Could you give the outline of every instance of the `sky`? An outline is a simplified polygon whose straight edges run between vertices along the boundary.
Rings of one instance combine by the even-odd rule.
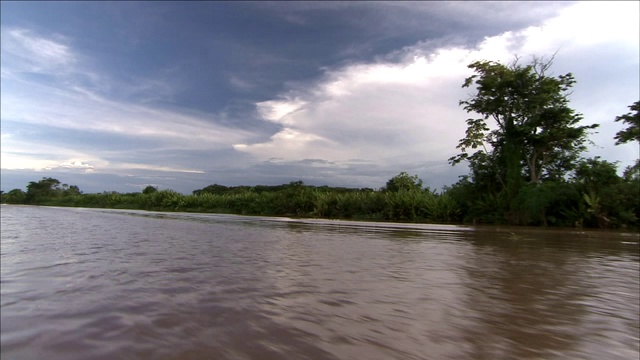
[[[187,194],[209,185],[276,185],[300,180],[309,185],[381,188],[387,180],[403,171],[419,177],[433,190],[452,184],[469,171],[464,165],[451,166],[446,160],[457,153],[456,144],[465,134],[467,114],[458,103],[473,96],[473,89],[462,88],[463,80],[474,73],[466,66],[477,59],[508,63],[518,56],[521,63],[529,63],[534,56],[549,58],[555,54],[551,75],[573,73],[577,81],[570,96],[570,106],[584,116],[583,124],[600,123],[584,156],[619,162],[620,171],[639,157],[637,144],[615,146],[613,136],[625,126],[613,120],[640,98],[640,2],[163,2],[1,2],[1,41],[1,190],[25,189],[28,182],[50,176],[89,193],[106,191],[137,192],[150,185]]]

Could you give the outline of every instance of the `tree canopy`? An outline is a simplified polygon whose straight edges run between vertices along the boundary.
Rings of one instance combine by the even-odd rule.
[[[156,187],[149,185],[142,190],[143,195],[144,194],[150,194],[158,192],[158,191],[157,187]]]
[[[462,152],[448,160],[454,165],[463,161],[469,161],[472,169],[488,171],[506,190],[515,190],[523,180],[536,184],[545,177],[558,177],[570,170],[584,146],[588,130],[599,125],[577,125],[583,118],[569,106],[569,90],[575,82],[573,75],[569,73],[555,77],[548,74],[553,59],[547,61],[536,57],[529,65],[520,65],[517,59],[508,66],[494,61],[476,61],[469,65],[476,73],[465,80],[463,88],[476,86],[476,94],[460,103],[468,113],[477,113],[480,117],[467,119],[466,136],[460,140],[457,147]],[[476,150],[471,155],[468,150]]]
[[[422,190],[423,183],[421,179],[419,179],[417,175],[410,176],[407,172],[401,172],[401,173],[388,180],[384,189],[391,192],[397,192],[403,190],[414,191],[418,191]]]

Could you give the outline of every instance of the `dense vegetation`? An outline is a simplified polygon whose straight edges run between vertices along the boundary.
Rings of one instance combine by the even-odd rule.
[[[468,119],[465,137],[458,144],[461,153],[449,159],[453,165],[463,162],[468,163],[471,173],[440,193],[424,188],[420,179],[403,172],[392,178],[380,190],[308,186],[299,181],[277,186],[246,186],[230,187],[214,184],[185,195],[169,190],[159,190],[150,185],[139,193],[106,192],[99,194],[83,194],[78,187],[60,183],[57,179],[47,178],[27,184],[27,192],[16,189],[2,195],[2,203],[226,213],[257,215],[423,222],[442,222],[615,228],[640,226],[640,159],[618,176],[617,164],[596,158],[582,158],[589,131],[599,125],[579,125],[582,116],[569,107],[568,93],[575,81],[571,73],[554,77],[546,74],[552,62],[535,59],[530,65],[520,66],[517,60],[508,66],[490,61],[474,62],[468,66],[477,73],[464,81],[463,87],[475,86],[477,93],[469,99],[459,102],[464,109],[481,117]],[[640,100],[629,107],[631,111],[614,120],[627,126],[615,135],[616,145],[631,142],[640,142]]]
[[[388,187],[377,191],[370,189],[356,189],[307,186],[300,181],[278,186],[252,186],[228,187],[216,184],[194,191],[192,195],[184,195],[171,190],[158,190],[150,185],[139,193],[128,193],[106,192],[99,194],[81,194],[59,185],[59,180],[48,178],[28,184],[26,193],[19,189],[15,189],[3,195],[3,203],[132,209],[227,213],[255,215],[337,218],[344,219],[449,222],[458,220],[459,212],[455,203],[448,195],[440,195],[422,187],[413,176],[402,173],[388,181]]]
[[[583,118],[569,107],[569,92],[575,81],[571,73],[554,77],[546,75],[552,63],[536,57],[531,64],[524,66],[518,64],[518,59],[508,66],[490,61],[478,61],[468,66],[476,72],[464,82],[463,87],[475,85],[476,95],[459,103],[464,109],[481,117],[468,119],[466,135],[458,144],[461,153],[449,159],[453,165],[466,160],[472,172],[446,191],[459,205],[465,221],[502,224],[607,227],[637,226],[640,215],[640,162],[626,169],[622,177],[617,175],[617,164],[595,158],[587,159],[581,157],[589,131],[599,125],[577,125]],[[615,134],[616,144],[640,141],[640,100],[630,106],[631,112],[614,119],[626,124],[627,128]]]

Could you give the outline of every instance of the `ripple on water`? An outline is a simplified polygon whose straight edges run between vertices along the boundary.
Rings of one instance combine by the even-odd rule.
[[[161,214],[127,211],[2,206],[1,351],[2,359],[116,359],[203,359],[434,359],[535,358],[627,359],[639,357],[640,312],[638,243],[633,236],[609,233],[581,234],[573,232],[477,228],[423,225],[334,222],[322,220],[294,220],[196,214]]]

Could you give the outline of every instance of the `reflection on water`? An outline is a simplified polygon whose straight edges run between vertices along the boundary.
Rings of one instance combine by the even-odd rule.
[[[145,359],[502,359],[533,358],[638,359],[640,330],[639,241],[637,234],[419,225],[395,225],[190,214],[164,214],[127,211],[2,206],[1,291],[1,359]]]

